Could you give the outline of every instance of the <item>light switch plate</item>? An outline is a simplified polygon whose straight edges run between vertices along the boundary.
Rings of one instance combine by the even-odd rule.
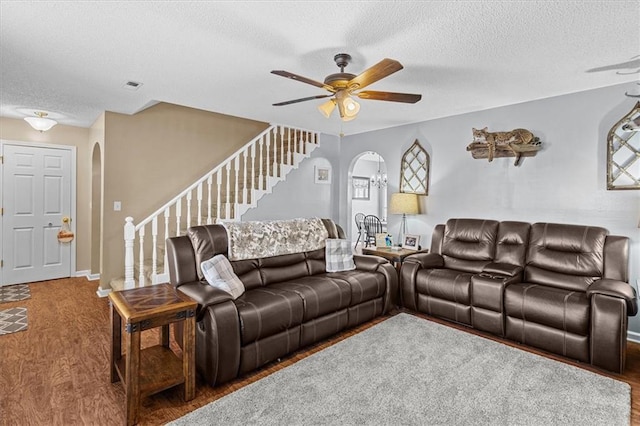
[[[114,207],[113,205],[114,211],[121,211],[121,202],[119,201],[114,201]]]

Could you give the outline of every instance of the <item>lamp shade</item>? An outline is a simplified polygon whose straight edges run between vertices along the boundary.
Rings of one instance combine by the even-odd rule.
[[[414,193],[392,193],[389,208],[389,212],[393,214],[419,214],[419,208],[418,195]]]

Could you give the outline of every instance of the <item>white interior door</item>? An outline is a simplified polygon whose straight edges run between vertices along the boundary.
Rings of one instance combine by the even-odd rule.
[[[71,217],[72,210],[71,195],[72,176],[71,163],[71,150],[63,149],[5,144],[3,148],[2,187],[2,205],[3,209],[2,232],[2,257],[3,261],[1,285],[31,282],[67,277],[71,277],[71,244],[58,242],[57,235],[62,225],[62,217]]]

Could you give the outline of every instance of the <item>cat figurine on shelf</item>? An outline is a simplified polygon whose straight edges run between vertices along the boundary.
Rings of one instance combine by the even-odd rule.
[[[473,143],[486,143],[488,146],[488,161],[491,162],[494,158],[497,147],[507,147],[517,156],[516,165],[518,164],[522,152],[529,151],[537,151],[541,144],[539,138],[534,136],[529,130],[523,129],[516,129],[505,132],[489,132],[487,127],[480,129],[472,128],[473,138]]]

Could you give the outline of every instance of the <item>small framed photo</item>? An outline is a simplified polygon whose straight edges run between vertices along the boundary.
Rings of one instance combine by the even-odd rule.
[[[402,248],[413,250],[418,250],[420,236],[418,235],[406,234],[405,233],[403,241]]]
[[[331,168],[322,166],[315,166],[314,173],[314,183],[319,184],[331,184]]]

